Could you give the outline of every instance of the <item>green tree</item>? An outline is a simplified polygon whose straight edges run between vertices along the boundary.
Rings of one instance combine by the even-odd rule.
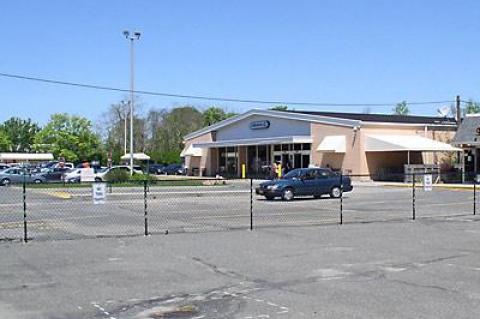
[[[10,142],[10,147],[7,151],[18,152],[29,152],[32,150],[32,146],[34,142],[35,135],[40,131],[40,127],[30,119],[24,120],[17,117],[13,117],[1,124],[0,128],[4,133],[7,137]]]
[[[270,109],[270,110],[281,111],[286,111],[288,110],[288,106],[286,105],[277,105],[271,108]]]
[[[466,105],[463,110],[464,115],[469,114],[473,114],[480,113],[480,103],[478,102],[476,102],[471,99],[467,102],[466,101]]]
[[[410,112],[406,101],[401,101],[403,102],[398,103],[393,110],[394,114],[399,115],[408,115]]]
[[[9,151],[11,150],[12,144],[10,140],[8,135],[2,130],[0,130],[0,151],[4,152]]]
[[[104,157],[100,139],[92,130],[92,124],[88,119],[78,116],[74,116],[64,113],[61,113],[52,115],[50,120],[44,128],[35,135],[35,148],[40,151],[49,152],[53,153],[55,157],[63,156],[68,161],[78,161],[98,159]]]
[[[204,121],[203,114],[194,107],[190,106],[184,106],[175,108],[164,114],[161,122],[161,126],[157,129],[157,139],[155,149],[155,159],[164,162],[180,162],[180,153],[183,148],[183,137],[189,133],[199,129],[203,127]]]
[[[205,126],[209,126],[233,116],[237,115],[234,113],[225,112],[222,108],[213,106],[212,106],[208,108],[203,112],[203,125]]]

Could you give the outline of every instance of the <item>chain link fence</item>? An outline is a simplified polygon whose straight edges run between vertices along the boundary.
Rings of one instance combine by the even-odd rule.
[[[318,192],[312,191],[321,186],[312,184],[308,191],[299,189],[297,185],[307,185],[309,181],[299,179],[292,191],[292,200],[283,192],[277,192],[277,197],[273,198],[262,192],[260,186],[266,180],[250,179],[179,179],[110,183],[63,183],[31,184],[23,183],[0,187],[0,240],[46,240],[130,236],[190,232],[220,231],[255,228],[401,221],[428,218],[451,218],[471,220],[475,217],[479,199],[477,182],[450,184],[423,174],[410,175],[390,176],[395,182],[388,182],[384,175],[381,182],[375,182],[375,176],[365,175],[341,176],[339,188],[345,190],[336,194],[332,188]],[[343,189],[346,179],[353,180],[353,190]]]

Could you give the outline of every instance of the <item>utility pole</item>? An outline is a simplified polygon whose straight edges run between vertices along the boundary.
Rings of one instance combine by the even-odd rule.
[[[458,128],[461,123],[461,102],[460,95],[457,95],[456,98],[456,112],[457,128]]]
[[[462,113],[461,106],[461,102],[460,95],[456,95],[456,113],[457,131],[461,124],[461,117]],[[458,162],[460,162],[461,166],[461,178],[463,184],[465,181],[465,159],[463,151],[458,151],[457,154]]]
[[[134,104],[134,41],[139,40],[141,33],[136,31],[132,33],[128,31],[123,31],[123,34],[127,40],[130,40],[130,174],[133,175],[133,162],[134,158],[133,135],[133,124],[134,118],[133,114]]]

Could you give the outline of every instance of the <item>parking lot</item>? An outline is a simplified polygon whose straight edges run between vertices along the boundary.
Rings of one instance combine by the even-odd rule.
[[[343,223],[360,223],[394,221],[412,220],[414,207],[416,219],[427,218],[470,218],[473,214],[473,191],[468,189],[459,190],[436,187],[429,193],[420,188],[415,189],[415,201],[412,200],[413,192],[412,187],[401,187],[381,186],[364,183],[357,183],[352,193],[345,193],[342,199],[333,199],[326,196],[320,199],[307,198],[298,198],[290,203],[279,200],[269,201],[255,194],[251,195],[249,181],[229,181],[226,185],[214,186],[178,186],[174,187],[150,186],[145,193],[143,185],[124,187],[113,186],[109,190],[104,204],[93,204],[91,187],[26,188],[28,238],[34,239],[68,239],[107,236],[140,235],[145,233],[145,213],[146,211],[148,234],[155,234],[249,229],[252,221],[253,228],[285,226],[297,226],[338,224],[342,218]],[[21,239],[24,233],[23,192],[21,186],[0,187],[0,239]],[[342,216],[339,211],[342,204]]]
[[[206,318],[416,318],[476,318],[480,309],[480,289],[478,284],[480,260],[478,220],[471,216],[451,219],[438,218],[382,223],[356,223],[315,227],[273,227],[239,231],[186,233],[160,236],[49,241],[32,241],[28,244],[0,241],[0,317],[12,319],[81,318],[97,319]]]

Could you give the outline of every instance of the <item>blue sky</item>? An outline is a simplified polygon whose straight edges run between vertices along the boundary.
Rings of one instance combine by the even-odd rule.
[[[125,88],[129,87],[128,43],[122,36],[123,29],[137,29],[143,33],[137,45],[136,89],[195,95],[205,95],[272,100],[291,100],[346,103],[449,100],[459,94],[465,99],[479,99],[480,65],[480,1],[470,1],[266,1],[93,1],[3,1],[0,16],[1,37],[0,72],[11,73]],[[68,112],[85,116],[95,121],[107,110],[109,104],[117,102],[124,97],[119,93],[64,87],[10,79],[0,78],[1,107],[0,122],[12,116],[29,117],[44,124],[52,112]],[[169,107],[186,104],[204,107],[214,104],[239,112],[264,105],[211,102],[146,96],[141,98],[145,110],[151,107]],[[411,106],[414,114],[435,114],[438,106]],[[363,107],[325,107],[316,109],[342,111],[363,111]],[[390,112],[392,107],[372,107],[371,112]],[[294,107],[298,109],[315,109],[311,107]]]

